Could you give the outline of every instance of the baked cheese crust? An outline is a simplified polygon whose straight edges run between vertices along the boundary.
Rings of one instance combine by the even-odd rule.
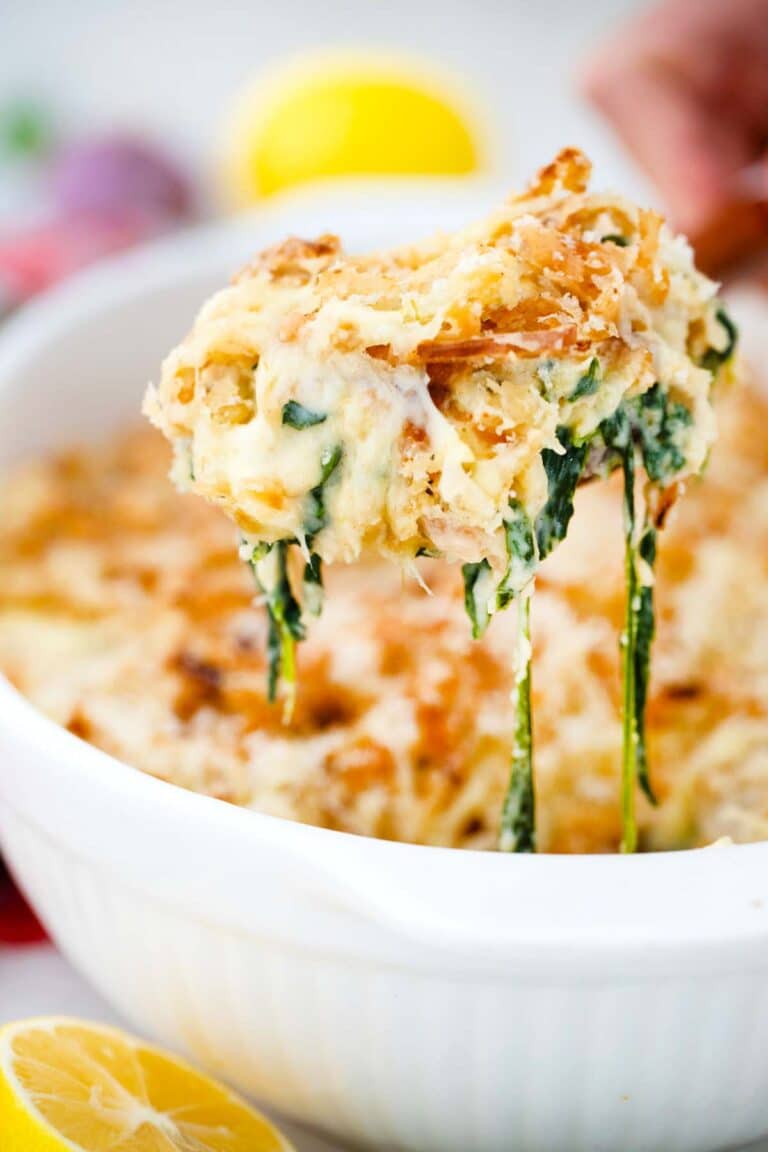
[[[149,390],[145,411],[175,446],[174,480],[225,509],[252,546],[292,540],[328,562],[350,562],[371,551],[406,563],[426,552],[464,563],[486,560],[498,578],[508,562],[505,527],[512,498],[532,522],[546,503],[548,488],[542,452],[563,453],[563,428],[574,441],[588,441],[619,406],[656,388],[687,417],[674,430],[679,479],[701,468],[714,437],[707,350],[721,348],[729,336],[718,321],[714,284],[695,270],[687,243],[669,232],[659,216],[620,197],[588,193],[589,163],[577,150],[566,150],[519,196],[467,230],[396,251],[361,258],[347,255],[334,235],[309,242],[293,239],[263,253],[203,307],[189,335],[166,359],[158,387]]]
[[[160,437],[148,430],[88,450],[31,465],[4,481],[0,529],[0,669],[41,709],[71,731],[137,768],[187,788],[274,815],[365,835],[457,847],[494,848],[509,769],[512,614],[501,614],[481,642],[471,640],[453,571],[438,562],[418,561],[434,593],[430,597],[387,565],[333,569],[325,612],[297,653],[301,686],[290,728],[265,696],[265,613],[254,606],[249,571],[236,560],[232,526],[202,501],[179,495],[167,484],[168,453]],[[768,423],[768,405],[747,389],[733,391],[719,408],[721,431],[706,477],[692,482],[665,533],[658,564],[655,660],[648,709],[648,734],[658,809],[639,799],[640,844],[658,849],[701,845],[727,834],[740,842],[768,838],[768,441],[753,430]],[[540,848],[545,851],[613,852],[622,836],[618,800],[621,738],[617,635],[625,608],[618,480],[581,489],[569,538],[541,568],[532,613],[538,660],[533,685]]]

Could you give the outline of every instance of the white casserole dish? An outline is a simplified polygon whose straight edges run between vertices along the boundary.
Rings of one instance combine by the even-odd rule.
[[[181,1049],[265,1103],[352,1140],[422,1152],[702,1152],[753,1139],[768,1129],[768,844],[641,857],[513,857],[391,844],[320,830],[237,809],[145,777],[52,725],[0,679],[0,842],[21,884],[66,955],[136,1027]],[[369,247],[456,225],[491,200],[477,186],[390,185],[331,191],[114,261],[33,305],[0,333],[0,468],[25,455],[98,435],[137,415],[142,389],[205,295],[254,250],[286,233],[342,229],[351,247]]]

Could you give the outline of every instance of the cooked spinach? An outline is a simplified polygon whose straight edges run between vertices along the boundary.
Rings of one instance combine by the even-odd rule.
[[[597,357],[593,357],[586,373],[582,375],[568,399],[573,401],[595,394],[600,386],[600,364]]]
[[[551,552],[555,545],[564,539],[573,514],[575,489],[582,473],[588,450],[588,443],[574,443],[570,429],[561,425],[557,430],[557,438],[564,451],[559,453],[551,449],[543,449],[542,458],[548,481],[548,495],[546,503],[536,520],[535,528],[539,556],[542,560]]]
[[[269,702],[274,702],[276,698],[278,685],[283,664],[283,646],[281,630],[272,612],[268,610],[268,624],[267,653],[268,671],[267,676],[268,696]]]
[[[607,447],[622,467],[624,480],[623,513],[625,541],[625,625],[620,639],[622,682],[622,761],[621,784],[622,836],[621,851],[628,853],[635,852],[637,845],[636,807],[635,803],[638,778],[638,746],[645,743],[637,708],[636,673],[638,669],[637,632],[640,605],[638,579],[635,495],[635,447],[630,420],[624,407],[600,425],[600,433]],[[647,673],[643,681],[643,704],[647,688]]]
[[[650,780],[647,753],[645,717],[649,682],[651,649],[655,633],[654,596],[653,585],[644,582],[640,577],[641,569],[636,562],[636,591],[633,603],[635,723],[636,735],[636,767],[637,781],[650,802],[656,805],[656,798]],[[657,534],[656,528],[646,520],[637,545],[637,555],[641,563],[653,571],[656,558]]]
[[[603,420],[598,429],[598,434],[608,452],[607,461],[609,469],[615,467],[622,466],[624,458],[627,454],[632,443],[632,429],[629,417],[625,407],[621,406],[615,411],[613,415]]]
[[[312,552],[304,568],[302,580],[303,590],[303,605],[312,616],[320,616],[322,609],[324,592],[322,574],[322,561],[318,553]]]
[[[268,699],[273,702],[276,697],[278,684],[282,680],[286,687],[285,719],[290,720],[295,700],[296,671],[295,662],[295,643],[305,638],[305,629],[302,619],[302,610],[293,593],[288,575],[287,558],[290,541],[284,540],[271,545],[263,544],[255,548],[249,561],[258,587],[264,596],[268,617],[268,639],[267,644],[268,666]]]
[[[686,460],[680,441],[682,432],[692,424],[693,416],[685,404],[672,399],[657,382],[632,405],[631,414],[645,469],[650,480],[659,483],[666,482],[684,467]]]
[[[267,656],[268,660],[268,699],[274,702],[281,679],[286,688],[284,719],[289,720],[293,711],[296,687],[295,644],[305,638],[306,632],[302,616],[302,607],[293,592],[288,571],[288,550],[296,541],[282,540],[272,544],[261,544],[253,548],[248,558],[257,586],[264,597],[268,618]],[[308,504],[304,527],[306,543],[310,547],[314,537],[328,523],[323,489],[341,461],[343,449],[337,446],[322,452],[320,462],[320,482],[308,493]],[[303,571],[302,588],[304,605],[311,614],[320,615],[323,590],[321,557],[312,550]]]
[[[488,626],[492,609],[501,610],[507,607],[511,601],[519,595],[534,575],[537,561],[536,545],[533,525],[521,503],[512,497],[509,502],[509,512],[504,522],[507,556],[507,567],[494,592],[492,584],[492,570],[488,561],[484,559],[477,563],[467,563],[462,566],[465,609],[472,625],[472,634],[475,639],[481,638]]]
[[[602,242],[612,243],[621,248],[629,247],[630,240],[626,237],[619,233],[610,233],[605,235],[601,238]]]
[[[536,543],[533,525],[521,503],[514,498],[509,500],[509,513],[504,522],[507,555],[508,559],[506,570],[497,587],[496,594],[496,610],[503,610],[521,592],[534,575],[537,560]]]
[[[553,377],[553,372],[556,366],[556,361],[551,358],[547,358],[541,361],[535,370],[535,375],[541,386],[541,393],[548,401],[552,399]]]
[[[484,559],[477,563],[465,563],[462,567],[462,573],[464,584],[464,599],[465,609],[472,626],[472,635],[474,639],[479,639],[486,631],[490,618],[489,608],[491,589],[491,568],[488,560]]]
[[[638,775],[637,771],[635,705],[635,636],[634,632],[635,614],[632,606],[636,595],[636,572],[632,550],[628,544],[625,549],[625,585],[626,591],[625,626],[620,638],[622,686],[622,751],[621,796],[622,829],[621,852],[633,853],[637,846],[637,834],[635,793]]]
[[[326,414],[316,412],[293,400],[289,400],[282,409],[282,424],[300,430],[323,423],[327,418]]]
[[[509,501],[509,512],[504,522],[507,556],[507,567],[494,592],[492,586],[492,570],[487,560],[462,565],[466,611],[472,624],[472,635],[476,640],[482,636],[489,624],[491,599],[495,597],[494,610],[503,610],[515,598],[518,602],[518,633],[514,695],[515,731],[510,780],[503,807],[499,845],[502,851],[535,852],[535,835],[530,684],[531,647],[530,640],[530,596],[523,594],[534,574],[537,562],[537,551],[534,527],[522,504],[514,498]]]
[[[589,460],[602,475],[620,467],[623,474],[623,507],[626,593],[625,620],[620,642],[622,679],[622,767],[621,772],[622,852],[634,852],[637,847],[636,797],[638,785],[652,804],[656,802],[650,779],[646,739],[646,716],[652,647],[655,630],[652,573],[656,558],[657,530],[648,517],[638,531],[635,491],[637,459],[641,460],[650,484],[664,486],[685,466],[683,434],[694,418],[685,404],[674,400],[658,383],[637,400],[625,401],[587,442],[575,442],[570,428],[562,426],[556,431],[563,453],[545,449],[542,455],[549,485],[546,505],[532,526],[522,506],[513,500],[504,523],[509,564],[496,590],[495,609],[500,610],[516,598],[520,609],[514,698],[515,716],[515,741],[510,779],[502,813],[500,848],[507,851],[535,851],[535,804],[532,757],[530,598],[519,594],[533,575],[537,564],[565,537],[573,512],[574,491]],[[485,560],[479,564],[464,565],[465,601],[475,637],[482,635],[488,623],[488,587],[493,573]],[[598,379],[599,364],[593,359],[585,376],[584,394],[591,394],[592,381]]]
[[[308,492],[303,526],[307,541],[310,546],[313,539],[327,525],[327,510],[325,500],[325,487],[342,460],[342,449],[339,444],[334,447],[324,449],[320,457],[321,474],[319,483]]]
[[[720,307],[715,314],[717,320],[726,332],[726,346],[722,351],[712,348],[708,349],[701,361],[703,367],[714,373],[732,357],[738,340],[738,329],[724,308]]]
[[[518,623],[515,676],[513,699],[515,721],[514,742],[509,783],[502,810],[499,843],[500,851],[523,853],[535,852],[536,847],[531,696],[531,662],[530,595],[518,596]]]

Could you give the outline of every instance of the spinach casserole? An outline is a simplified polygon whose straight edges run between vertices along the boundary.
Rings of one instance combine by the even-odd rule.
[[[213,507],[168,485],[169,452],[160,435],[148,427],[23,466],[1,480],[4,516],[0,519],[0,669],[37,708],[78,737],[152,776],[248,809],[348,833],[460,849],[491,849],[497,844],[515,722],[509,705],[510,653],[515,642],[515,612],[499,612],[481,640],[471,638],[457,569],[430,559],[418,562],[432,596],[385,561],[328,567],[326,607],[296,651],[300,688],[291,725],[267,698],[267,613],[254,609],[252,574],[237,558],[231,523]],[[719,432],[705,476],[693,479],[665,529],[656,567],[654,660],[647,702],[647,734],[656,807],[640,792],[637,803],[639,846],[645,850],[693,848],[727,836],[740,842],[768,839],[768,438],[753,433],[768,424],[768,401],[746,386],[716,396]],[[625,611],[620,473],[603,482],[581,486],[567,539],[542,563],[531,608],[536,654],[532,696],[536,741],[537,844],[544,852],[614,852],[620,845],[621,695],[619,635]]]
[[[269,696],[284,684],[286,722],[295,706],[296,644],[306,636],[305,616],[322,610],[323,564],[350,563],[375,553],[416,573],[419,556],[461,565],[466,609],[474,638],[481,638],[493,616],[515,602],[517,609],[512,766],[498,840],[504,850],[531,851],[536,847],[533,760],[530,599],[538,566],[567,535],[577,485],[620,469],[623,475],[626,606],[622,635],[622,849],[637,847],[636,786],[655,801],[644,738],[650,654],[654,632],[653,577],[658,532],[685,479],[702,470],[714,438],[712,383],[734,352],[735,330],[716,298],[716,286],[695,269],[687,242],[671,234],[659,216],[616,197],[588,193],[589,163],[580,152],[566,149],[522,195],[467,230],[413,247],[361,258],[346,256],[332,235],[310,242],[293,239],[265,252],[203,307],[188,337],[166,359],[158,387],[149,389],[145,411],[174,445],[176,482],[222,507],[239,526],[242,558],[251,566],[268,615]]]

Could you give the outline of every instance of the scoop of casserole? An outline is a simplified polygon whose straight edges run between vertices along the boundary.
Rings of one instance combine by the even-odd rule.
[[[347,257],[332,235],[310,242],[293,239],[267,251],[203,308],[188,338],[165,361],[159,388],[148,393],[146,411],[175,446],[175,480],[225,508],[241,529],[243,558],[251,564],[267,605],[270,697],[281,677],[287,686],[286,719],[294,708],[295,642],[304,638],[303,609],[319,612],[323,562],[351,562],[372,551],[409,565],[424,555],[462,562],[467,613],[478,638],[494,613],[518,601],[513,767],[502,817],[501,847],[525,852],[535,848],[532,754],[530,592],[538,564],[567,534],[576,486],[586,478],[623,469],[627,597],[622,647],[623,723],[622,807],[627,851],[637,846],[634,782],[653,800],[643,732],[655,621],[652,586],[658,532],[684,478],[701,470],[715,435],[710,393],[715,376],[734,350],[735,330],[716,300],[716,285],[696,270],[688,243],[670,233],[659,216],[617,197],[587,193],[590,164],[577,150],[564,150],[528,190],[476,225],[420,245],[362,258]],[[638,468],[648,481],[638,504]]]
[[[653,389],[656,423],[673,413],[663,430],[677,464],[676,479],[701,467],[713,438],[708,351],[725,349],[729,334],[718,320],[714,284],[695,270],[687,243],[669,232],[659,216],[618,197],[587,194],[590,163],[576,150],[566,150],[540,174],[529,190],[466,230],[409,248],[363,257],[347,256],[333,235],[310,242],[292,239],[263,253],[203,307],[189,336],[166,358],[159,386],[149,390],[145,410],[176,448],[175,480],[225,508],[253,544],[293,540],[326,561],[352,561],[367,550],[406,560],[427,552],[465,563],[486,559],[499,575],[509,559],[505,531],[512,497],[534,522],[548,497],[547,451],[561,456],[571,441],[586,444],[625,400],[639,401]]]

